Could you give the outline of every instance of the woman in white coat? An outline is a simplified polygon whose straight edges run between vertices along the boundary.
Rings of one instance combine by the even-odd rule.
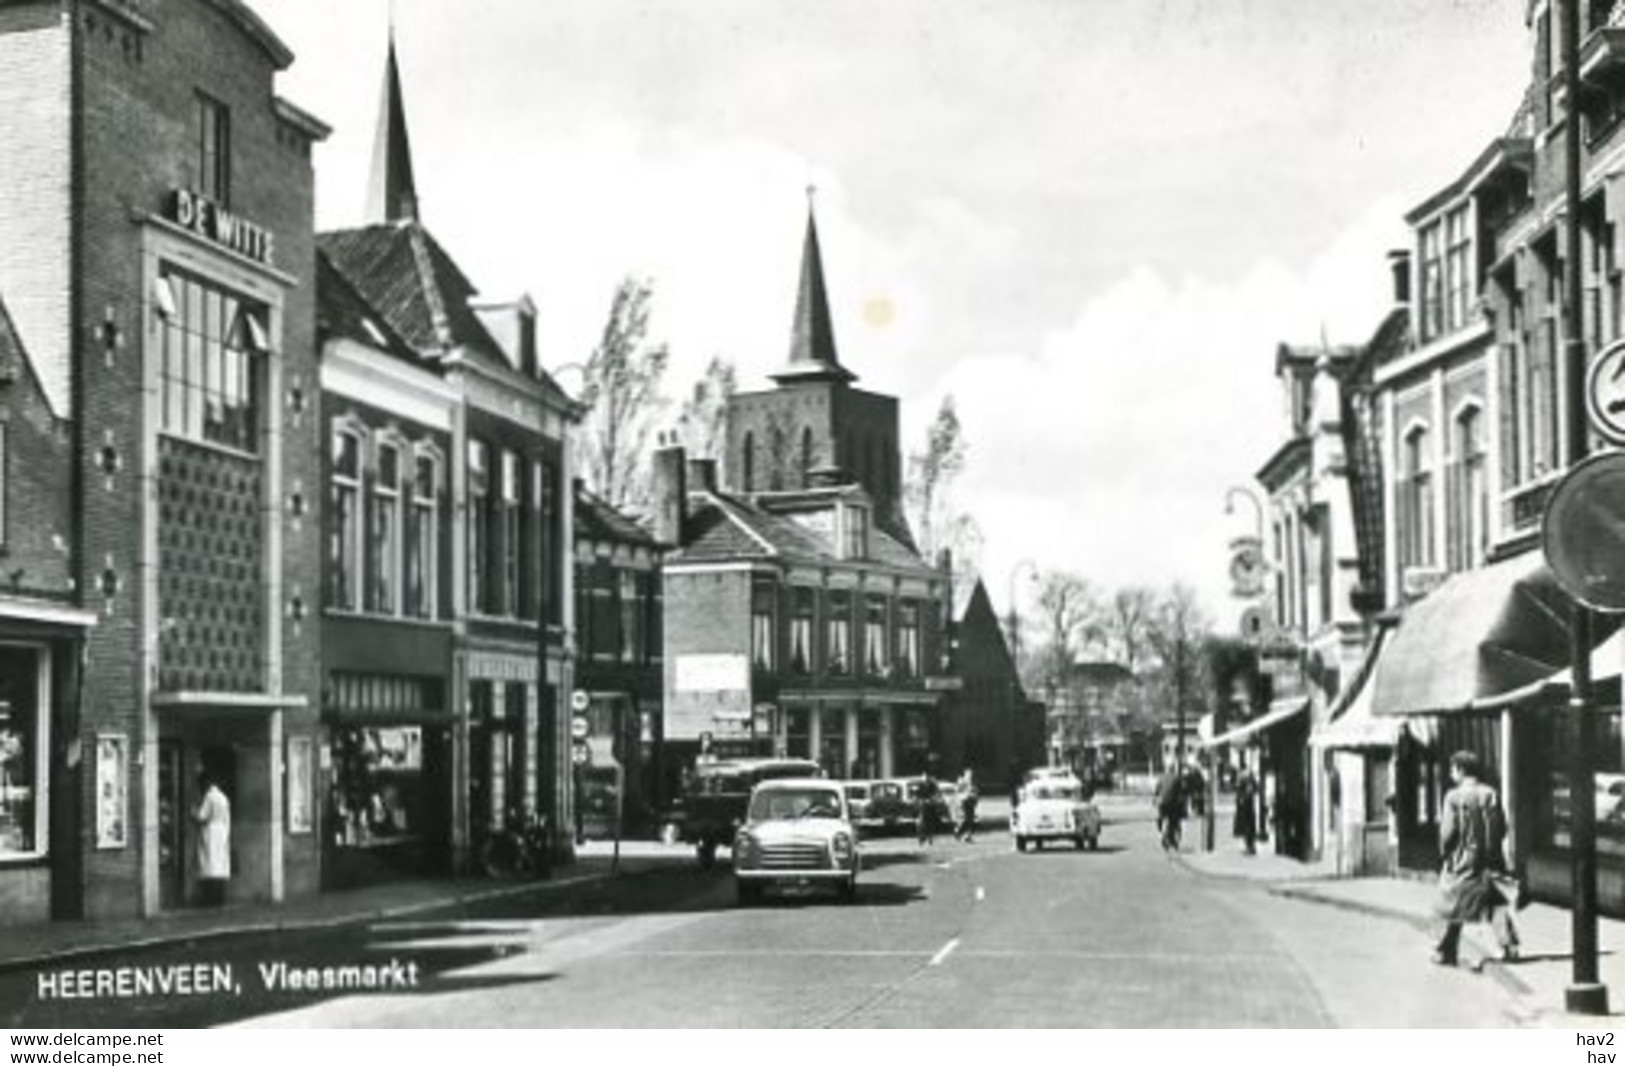
[[[196,867],[200,888],[200,900],[204,905],[219,906],[225,902],[227,882],[231,874],[230,863],[231,812],[229,801],[206,768],[198,774],[202,797],[192,817],[197,827],[196,852]]]

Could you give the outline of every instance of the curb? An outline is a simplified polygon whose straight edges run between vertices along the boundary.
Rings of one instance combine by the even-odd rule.
[[[328,917],[263,920],[234,925],[89,944],[0,959],[0,974],[47,968],[62,963],[93,958],[115,952],[140,950],[187,942],[200,942],[278,933],[329,930],[395,919],[427,911],[482,902],[530,893],[540,893],[610,879],[617,875],[606,870],[561,879],[501,885],[411,903],[379,907]]]

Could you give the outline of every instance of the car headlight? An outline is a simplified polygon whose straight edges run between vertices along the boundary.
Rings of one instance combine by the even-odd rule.
[[[736,865],[746,866],[754,864],[757,860],[758,842],[748,831],[741,831],[734,839],[733,852]]]
[[[843,831],[834,835],[832,841],[832,854],[838,864],[844,864],[850,860],[854,853],[854,842],[851,836]]]

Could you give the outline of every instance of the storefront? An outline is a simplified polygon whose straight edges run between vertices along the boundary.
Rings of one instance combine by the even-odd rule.
[[[328,769],[324,823],[324,883],[330,888],[446,873],[450,867],[453,796],[453,718],[445,702],[445,685],[440,677],[331,673],[324,708],[327,743],[324,762]]]

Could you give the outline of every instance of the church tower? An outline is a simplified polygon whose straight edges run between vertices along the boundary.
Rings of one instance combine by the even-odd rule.
[[[841,363],[834,334],[815,214],[810,201],[787,361],[783,368],[770,375],[776,386],[768,390],[737,394],[730,400],[727,421],[726,484],[732,491],[748,494],[797,491],[822,485],[859,483],[874,501],[876,521],[911,544],[901,504],[902,484],[897,398],[855,389],[857,375]]]

